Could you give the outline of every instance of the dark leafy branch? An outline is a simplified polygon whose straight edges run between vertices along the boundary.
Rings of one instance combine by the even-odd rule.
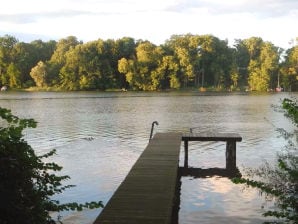
[[[234,178],[233,182],[237,184],[242,184],[259,189],[261,192],[266,194],[275,198],[277,209],[267,211],[262,215],[267,216],[272,216],[282,220],[280,222],[287,223],[298,223],[298,158],[297,139],[288,139],[288,144],[283,152],[277,154],[277,163],[274,165],[270,165],[267,161],[264,165],[257,169],[251,170],[248,174],[250,178]],[[293,99],[284,99],[282,103],[283,108],[287,117],[291,118],[295,125],[298,125],[297,115],[298,113],[297,100]],[[285,130],[280,133],[284,136],[294,136],[289,134],[284,135]],[[259,180],[253,180],[254,176]]]
[[[20,223],[29,224],[43,224],[56,222],[52,218],[49,213],[53,211],[58,212],[65,210],[75,210],[80,211],[85,208],[91,209],[95,208],[102,207],[102,202],[89,202],[84,204],[70,203],[60,204],[60,202],[52,199],[53,195],[59,194],[70,188],[74,187],[74,185],[63,185],[63,182],[71,178],[67,175],[59,176],[55,173],[63,168],[55,163],[46,163],[41,160],[55,155],[56,150],[53,150],[41,156],[37,156],[29,144],[24,140],[22,132],[25,128],[35,128],[38,123],[31,119],[21,119],[13,115],[10,110],[0,107],[0,116],[2,120],[0,130],[0,196],[0,224],[16,224]]]

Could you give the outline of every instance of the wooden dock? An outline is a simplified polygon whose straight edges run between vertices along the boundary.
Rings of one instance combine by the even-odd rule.
[[[182,136],[182,133],[157,133],[150,141],[146,148],[134,165],[125,179],[121,184],[94,223],[95,224],[103,224],[107,223],[112,224],[128,224],[170,224],[172,217],[172,210],[174,205],[176,184],[178,173],[180,148]]]
[[[124,180],[114,194],[94,223],[95,224],[168,224],[172,222],[172,215],[175,202],[175,194],[177,181],[180,171],[178,176],[179,164],[179,158],[181,142],[184,141],[185,156],[183,172],[188,174],[192,172],[199,176],[205,175],[199,169],[188,167],[188,141],[226,141],[226,169],[211,169],[207,170],[208,175],[215,173],[222,173],[226,176],[230,175],[231,171],[236,171],[236,142],[243,140],[239,134],[229,133],[188,133],[184,134],[180,133],[157,133],[151,140]]]

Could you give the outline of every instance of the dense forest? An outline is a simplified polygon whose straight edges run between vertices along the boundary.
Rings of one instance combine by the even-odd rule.
[[[134,39],[130,37],[125,37],[115,40],[110,39],[106,40],[100,39],[84,43],[73,36],[66,37],[57,41],[52,40],[47,42],[36,40],[29,43],[19,42],[15,37],[8,35],[0,37],[0,86],[8,86],[9,88],[22,89],[33,87],[40,89],[71,90],[97,90],[118,89],[141,90],[160,90],[193,88],[202,90],[207,88],[230,91],[238,90],[261,91],[268,91],[275,90],[279,83],[286,91],[298,91],[298,45],[293,44],[290,49],[284,50],[257,36],[242,40],[235,40],[234,46],[230,47],[226,41],[211,35],[197,35],[187,34],[185,35],[173,35],[163,44],[158,46],[148,41]]]

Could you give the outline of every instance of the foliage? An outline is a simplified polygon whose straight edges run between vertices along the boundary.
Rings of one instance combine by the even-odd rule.
[[[31,69],[30,75],[33,79],[35,82],[37,87],[46,87],[47,85],[47,75],[46,66],[44,62],[40,61],[36,66]]]
[[[73,36],[66,37],[57,42],[52,40],[47,42],[36,40],[30,43],[20,42],[12,36],[7,35],[0,38],[0,85],[6,85],[17,88],[26,88],[34,85],[33,78],[37,87],[51,87],[64,90],[95,90],[118,89],[152,90],[208,87],[224,90],[248,89],[259,91],[266,91],[276,89],[279,75],[281,86],[292,91],[298,89],[298,66],[298,46],[294,46],[283,53],[282,49],[275,46],[259,37],[253,37],[242,40],[235,40],[235,47],[230,47],[226,41],[211,35],[199,35],[187,34],[185,35],[174,35],[163,44],[159,46],[155,45],[149,41],[137,40],[127,37],[115,40],[110,39],[106,40],[100,39],[84,43]],[[30,74],[33,69],[38,70],[39,62],[43,62],[46,67],[46,81],[40,82],[41,73],[33,75]],[[281,55],[285,55],[285,61],[280,60]]]
[[[283,223],[298,223],[298,156],[297,139],[293,141],[288,137],[293,135],[282,129],[278,130],[289,142],[284,153],[277,154],[277,163],[274,167],[267,162],[258,169],[252,170],[249,173],[250,178],[257,178],[257,180],[246,178],[234,178],[233,182],[237,184],[245,184],[248,186],[255,187],[267,195],[273,196],[276,200],[276,204],[278,209],[266,211],[263,215],[266,216],[272,216],[277,218],[281,218]],[[297,100],[293,99],[283,99],[282,106],[285,110],[285,115],[291,118],[295,125],[298,126],[298,107]]]
[[[15,65],[15,64],[12,63],[8,66],[7,71],[7,77],[9,77],[9,86],[13,88],[19,88],[21,87],[21,83],[20,78],[21,73],[17,68]]]
[[[62,182],[70,178],[67,176],[58,176],[54,173],[61,170],[63,168],[55,163],[45,163],[42,160],[52,156],[56,153],[55,149],[41,156],[37,156],[32,148],[23,138],[22,131],[26,128],[35,128],[38,124],[32,119],[21,119],[13,115],[10,110],[0,107],[0,116],[2,119],[0,130],[0,185],[0,224],[16,224],[20,223],[29,224],[36,224],[55,223],[48,213],[51,211],[59,212],[65,210],[81,210],[84,208],[95,208],[103,206],[101,202],[93,202],[84,204],[72,203],[60,204],[59,201],[50,199],[53,195],[62,193],[66,189],[73,187],[73,185],[62,186]]]
[[[264,42],[261,38],[253,37],[242,41],[238,41],[238,44],[245,48],[244,54],[246,57],[246,63],[248,63],[248,83],[251,90],[262,91],[266,91],[270,89],[274,89],[277,85],[276,83],[277,79],[276,77],[279,60],[280,54],[279,48],[275,47],[272,43],[268,42]]]
[[[285,98],[282,103],[282,107],[287,111],[286,116],[287,116],[293,121],[296,126],[298,126],[298,104],[297,99],[289,99]]]

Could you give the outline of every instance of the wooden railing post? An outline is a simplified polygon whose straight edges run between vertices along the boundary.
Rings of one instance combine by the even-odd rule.
[[[188,140],[184,140],[184,149],[185,153],[184,162],[184,168],[188,168]]]
[[[227,141],[226,144],[226,169],[229,170],[235,170],[236,168],[236,141]]]

